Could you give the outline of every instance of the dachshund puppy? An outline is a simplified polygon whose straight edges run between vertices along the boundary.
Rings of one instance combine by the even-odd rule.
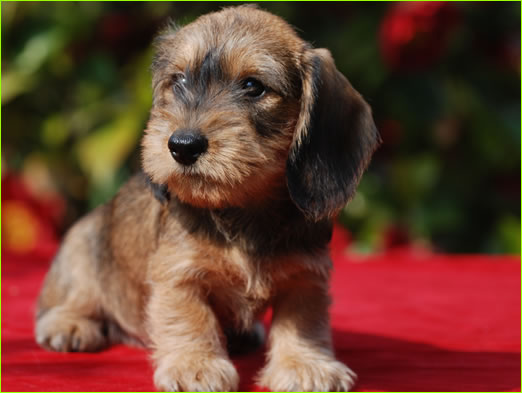
[[[280,18],[251,6],[240,6],[205,15],[181,29],[166,30],[157,40],[157,52],[152,66],[154,100],[142,144],[143,172],[130,179],[110,202],[99,207],[75,224],[66,236],[42,287],[36,318],[36,341],[45,348],[58,351],[95,351],[115,342],[141,342],[151,349],[155,367],[154,381],[158,389],[169,391],[235,391],[238,387],[238,374],[229,358],[227,344],[252,332],[257,319],[269,306],[274,307],[266,365],[259,375],[259,383],[275,391],[346,391],[354,385],[355,373],[334,358],[328,316],[328,286],[331,263],[328,250],[333,218],[351,197],[380,140],[368,105],[336,68],[328,49],[316,49],[298,37],[291,27]]]

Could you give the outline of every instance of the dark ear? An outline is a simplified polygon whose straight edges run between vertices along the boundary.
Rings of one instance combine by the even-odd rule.
[[[380,137],[373,121],[370,107],[348,81],[336,68],[329,51],[325,49],[309,49],[304,57],[303,64],[301,109],[286,168],[287,184],[292,200],[308,219],[316,221],[335,215],[353,196],[362,174],[369,163],[372,154],[380,142]]]

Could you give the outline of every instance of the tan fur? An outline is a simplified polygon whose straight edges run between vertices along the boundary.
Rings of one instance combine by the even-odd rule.
[[[238,388],[238,375],[229,358],[226,331],[250,332],[259,316],[271,305],[273,317],[267,366],[260,373],[259,382],[273,390],[322,391],[349,390],[355,381],[355,373],[334,358],[328,319],[328,283],[331,264],[327,249],[332,227],[331,218],[349,198],[378,141],[368,105],[338,72],[328,51],[315,49],[300,39],[282,19],[255,8],[242,6],[206,15],[178,31],[167,30],[157,41],[157,54],[153,66],[154,99],[149,122],[142,143],[143,173],[132,178],[109,203],[98,208],[77,223],[67,234],[46,278],[38,303],[36,338],[41,346],[56,351],[94,351],[118,341],[149,346],[155,365],[154,381],[158,389],[169,391],[232,391]],[[208,150],[189,166],[180,165],[173,159],[167,145],[170,135],[181,129],[198,129],[208,141]],[[265,85],[265,94],[255,99],[247,97],[242,84],[246,78],[255,78]],[[180,75],[187,79],[180,85]]]

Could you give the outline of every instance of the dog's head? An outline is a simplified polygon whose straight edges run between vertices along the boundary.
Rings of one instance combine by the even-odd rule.
[[[157,39],[157,53],[153,65],[154,100],[150,118],[143,142],[143,167],[154,183],[166,186],[183,201],[198,207],[213,208],[253,206],[270,198],[279,198],[283,189],[308,219],[317,220],[333,215],[350,199],[369,160],[379,141],[369,106],[336,68],[330,53],[324,49],[315,49],[299,38],[290,26],[279,17],[252,7],[241,6],[202,16],[194,22],[176,31],[167,31]]]

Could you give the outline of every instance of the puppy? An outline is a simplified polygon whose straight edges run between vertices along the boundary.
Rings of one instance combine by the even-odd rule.
[[[115,342],[141,342],[151,348],[155,367],[154,381],[158,389],[168,391],[235,391],[238,387],[238,375],[227,353],[227,331],[237,332],[228,336],[228,341],[250,334],[257,318],[269,306],[273,307],[267,364],[259,374],[259,383],[275,391],[345,391],[352,387],[356,374],[333,357],[328,314],[328,284],[331,265],[327,247],[332,233],[332,219],[351,197],[380,139],[368,105],[336,68],[328,49],[316,49],[298,37],[291,27],[280,18],[251,6],[240,6],[205,15],[179,30],[167,30],[157,40],[157,52],[153,64],[153,104],[142,144],[143,173],[132,178],[109,203],[99,207],[71,227],[46,277],[37,307],[35,340],[45,348],[58,351],[95,351]]]

